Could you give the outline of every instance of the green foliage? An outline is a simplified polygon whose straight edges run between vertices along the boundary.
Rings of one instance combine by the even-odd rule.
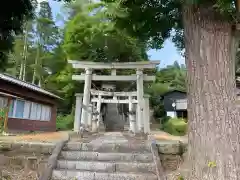
[[[177,118],[173,118],[169,119],[163,126],[163,129],[164,131],[169,133],[173,135],[180,136],[182,136],[186,134],[187,132],[187,124],[185,119]]]
[[[171,118],[172,117],[166,116],[165,116],[161,118],[161,123],[164,124],[168,122]]]
[[[200,7],[206,9],[202,12],[204,17],[209,17],[211,16],[220,20],[231,20],[235,22],[239,20],[239,13],[236,9],[237,5],[237,1],[227,0],[217,0],[213,1],[205,0],[163,0],[159,1],[153,0],[139,0],[135,1],[129,0],[101,0],[109,3],[116,2],[120,3],[120,8],[125,9],[128,11],[127,17],[115,17],[114,20],[119,28],[126,29],[133,37],[137,37],[142,41],[147,42],[148,46],[155,49],[159,49],[163,47],[163,44],[166,39],[173,36],[173,41],[179,49],[184,49],[183,37],[182,8],[184,3],[187,5],[196,7],[196,11]],[[173,29],[174,33],[171,33]]]
[[[217,162],[211,161],[209,162],[208,163],[208,167],[211,168],[215,168],[217,166],[216,163]]]
[[[0,108],[0,132],[3,132],[4,128],[4,124],[6,112],[6,108]]]
[[[177,180],[184,180],[184,177],[180,175]]]
[[[147,42],[149,47],[156,49],[162,48],[163,43],[166,38],[170,37],[171,30],[175,27],[181,27],[182,25],[181,18],[182,20],[181,7],[181,1],[171,0],[158,1],[152,0],[140,0],[136,1],[128,0],[102,0],[105,2],[120,2],[120,7],[127,9],[128,15],[126,18],[122,17],[115,17],[116,24],[119,28],[123,29],[127,29],[128,32],[134,37],[136,37],[145,42]]]
[[[0,132],[1,134],[4,130],[4,119],[1,119],[0,122]]]
[[[7,62],[7,56],[9,51],[12,50],[13,46],[14,38],[14,34],[18,34],[22,32],[22,28],[24,20],[28,18],[32,17],[33,6],[32,5],[31,0],[12,0],[4,2],[0,8],[0,32],[1,36],[0,45],[0,70],[5,69]]]
[[[109,11],[103,9],[102,11],[92,10],[94,9],[92,4],[84,5],[85,9],[81,8],[79,12],[74,15],[67,24],[65,30],[64,46],[63,46],[69,60],[70,59],[75,59],[97,61],[103,62],[116,61],[137,61],[147,59],[146,51],[142,51],[145,49],[145,45],[135,38],[131,37],[124,29],[119,29],[115,26],[115,22],[111,21],[109,17]],[[105,7],[109,10],[110,6]],[[88,15],[94,12],[94,15]]]
[[[72,114],[66,115],[61,115],[61,114],[57,116],[56,125],[56,129],[59,130],[71,130],[73,129],[74,117]]]

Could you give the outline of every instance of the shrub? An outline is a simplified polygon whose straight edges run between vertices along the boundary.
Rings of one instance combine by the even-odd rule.
[[[165,116],[161,118],[161,124],[164,124],[168,122],[171,118],[172,117],[166,116]]]
[[[187,124],[185,119],[179,118],[172,118],[170,119],[163,125],[163,129],[164,131],[169,133],[173,135],[180,136],[182,136],[186,134],[187,132]]]
[[[2,119],[0,119],[0,132],[1,134],[4,130],[4,120]]]
[[[0,108],[0,132],[1,134],[4,130],[4,123],[6,114],[8,109],[6,108]]]
[[[57,116],[56,125],[57,130],[72,130],[74,125],[74,116],[71,114],[67,115],[59,115]]]

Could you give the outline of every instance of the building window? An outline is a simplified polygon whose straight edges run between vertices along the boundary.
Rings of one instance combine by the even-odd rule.
[[[23,118],[26,119],[30,119],[31,104],[31,102],[27,101],[25,101],[24,105]]]
[[[24,110],[24,108],[25,102],[21,100],[15,100],[14,106],[15,106],[14,110],[15,110],[14,114],[16,118],[23,118]]]
[[[16,99],[11,101],[9,111],[9,117],[16,118],[33,120],[48,121],[52,120],[51,119],[51,107],[37,103],[27,101]]]
[[[31,108],[30,115],[30,119],[35,120],[37,120],[37,104],[35,103],[31,103]]]
[[[37,111],[36,116],[36,120],[41,120],[41,115],[42,105],[38,104],[37,105]]]
[[[42,106],[41,116],[41,120],[48,121],[50,118],[51,120],[51,108],[47,106]]]

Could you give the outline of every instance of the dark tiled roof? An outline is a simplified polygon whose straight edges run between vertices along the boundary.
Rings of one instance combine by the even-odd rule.
[[[60,97],[54,94],[39,87],[33,84],[29,83],[28,82],[17,79],[9,75],[3,74],[0,73],[0,79],[4,80],[22,87],[29,89],[33,91],[47,95],[51,97],[52,97],[56,98],[61,99]]]

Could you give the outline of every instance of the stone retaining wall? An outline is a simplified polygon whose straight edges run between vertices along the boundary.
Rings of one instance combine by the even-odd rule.
[[[20,153],[23,152],[23,153],[26,152],[26,153],[37,152],[43,154],[51,154],[55,146],[55,144],[53,143],[42,143],[24,142],[0,142],[0,152],[13,151],[11,152],[16,151]]]
[[[187,144],[185,144],[179,141],[156,141],[162,165],[165,171],[172,171],[176,170],[183,161],[184,160],[184,156],[187,150]]]
[[[13,173],[18,174],[24,179],[23,175],[20,174],[24,172],[26,173],[24,174],[29,174],[29,172],[34,172],[36,175],[33,176],[40,176],[42,173],[47,163],[49,158],[52,153],[55,146],[55,144],[53,143],[42,143],[20,142],[0,142],[0,168],[3,172],[2,171],[3,175],[11,176],[12,180],[16,177],[12,177]],[[26,177],[27,180],[30,177]]]

